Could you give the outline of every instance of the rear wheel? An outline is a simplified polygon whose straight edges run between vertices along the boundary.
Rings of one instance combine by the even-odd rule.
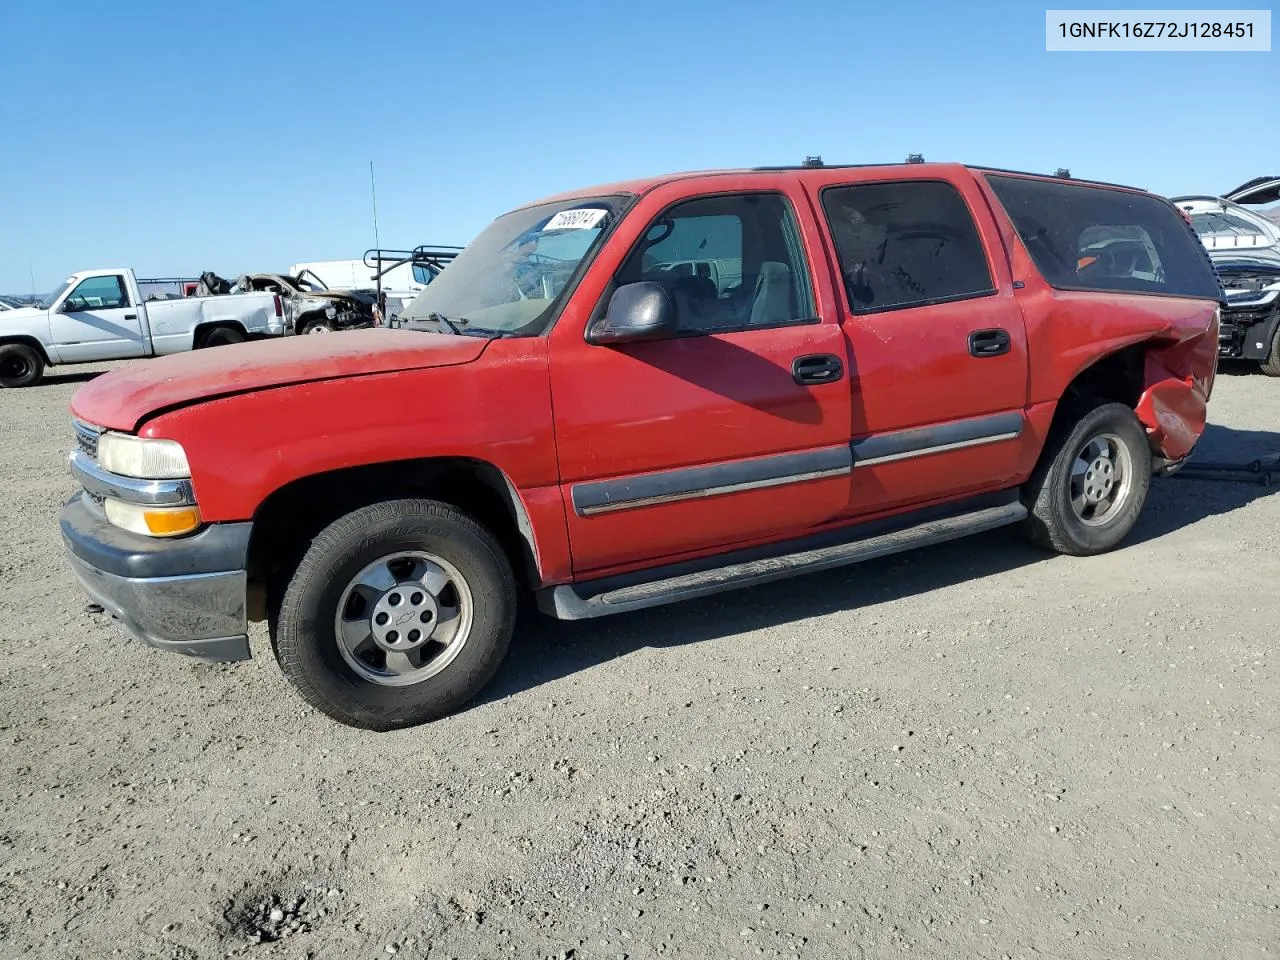
[[[0,387],[16,388],[34,385],[41,379],[44,367],[44,361],[40,352],[30,345],[22,343],[0,344]]]
[[[241,330],[230,327],[216,327],[202,333],[196,344],[196,349],[236,344],[245,342],[248,338]]]
[[[1260,370],[1266,375],[1273,377],[1280,377],[1280,323],[1273,334],[1268,357],[1260,362]]]
[[[365,507],[334,522],[313,541],[283,594],[274,637],[277,658],[285,675],[308,703],[346,725],[375,730],[388,730],[426,722],[450,713],[473,698],[490,680],[506,653],[516,617],[516,590],[510,564],[494,537],[476,521],[447,504],[428,500],[400,500]]]
[[[1144,505],[1151,477],[1150,453],[1144,430],[1131,409],[1121,403],[1100,403],[1052,432],[1041,462],[1023,491],[1029,514],[1023,529],[1033,542],[1060,553],[1083,556],[1101,553],[1115,548],[1132,529]]]

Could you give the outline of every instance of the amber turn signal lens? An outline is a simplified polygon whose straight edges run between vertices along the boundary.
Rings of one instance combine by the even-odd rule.
[[[173,510],[148,510],[144,512],[144,519],[150,533],[157,536],[173,536],[193,531],[200,526],[201,520],[198,509],[191,507]]]
[[[155,537],[170,537],[182,535],[197,530],[203,522],[198,508],[194,506],[170,507],[156,507],[133,504],[108,498],[103,504],[108,519],[115,525],[132,532]]]

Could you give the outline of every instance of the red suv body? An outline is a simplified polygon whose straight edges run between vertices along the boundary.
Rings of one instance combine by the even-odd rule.
[[[350,724],[383,729],[433,718],[466,702],[495,671],[513,631],[516,589],[534,590],[544,611],[565,619],[619,612],[850,562],[1015,522],[1048,548],[1084,555],[1115,547],[1135,523],[1152,473],[1177,468],[1201,435],[1216,368],[1220,286],[1195,235],[1168,201],[1133,189],[939,163],[715,172],[669,176],[570,193],[500,216],[403,313],[402,328],[240,345],[130,365],[83,386],[72,402],[80,444],[72,466],[84,489],[65,506],[61,523],[71,563],[90,593],[146,642],[213,660],[248,657],[247,619],[268,619],[282,668],[309,702]]]

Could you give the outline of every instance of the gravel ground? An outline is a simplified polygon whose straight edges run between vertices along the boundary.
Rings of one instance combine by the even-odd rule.
[[[472,708],[431,726],[382,736],[343,728],[303,707],[282,678],[260,633],[250,664],[204,665],[147,650],[92,613],[60,558],[55,513],[69,492],[67,400],[90,373],[74,372],[34,389],[0,393],[0,540],[0,738],[0,957],[251,958],[622,958],[878,957],[1265,958],[1280,956],[1279,683],[1274,648],[1280,500],[1269,487],[1184,480],[1158,482],[1130,546],[1100,559],[1046,558],[1004,531],[895,559],[602,622],[529,621],[492,689]],[[1280,451],[1280,382],[1240,373],[1221,376],[1201,456],[1244,458]]]

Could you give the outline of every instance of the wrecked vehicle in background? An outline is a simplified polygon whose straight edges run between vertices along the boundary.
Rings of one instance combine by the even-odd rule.
[[[294,334],[315,334],[374,326],[376,296],[362,291],[347,290],[339,291],[331,290],[308,270],[296,276],[277,274],[246,274],[239,277],[231,288],[232,292],[270,292],[282,296]]]
[[[1258,361],[1263,374],[1280,377],[1280,222],[1280,176],[1264,176],[1249,181],[1221,196],[1185,196],[1171,199],[1187,216],[1207,251],[1224,286],[1226,297],[1219,333],[1220,357]],[[1255,209],[1270,205],[1270,210]]]

